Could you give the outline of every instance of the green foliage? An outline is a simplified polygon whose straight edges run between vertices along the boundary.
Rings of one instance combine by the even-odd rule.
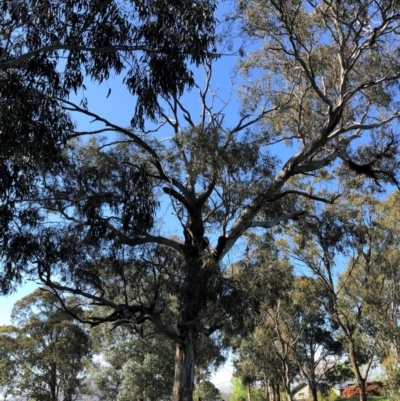
[[[183,94],[184,87],[195,84],[187,63],[196,65],[211,57],[210,52],[214,45],[214,12],[216,5],[214,0],[180,1],[169,4],[164,1],[113,1],[100,2],[85,0],[44,0],[34,1],[22,0],[2,2],[0,16],[0,157],[0,256],[8,260],[2,268],[0,287],[1,293],[9,293],[22,281],[23,269],[14,265],[16,259],[24,258],[17,248],[25,242],[17,235],[15,224],[34,229],[43,222],[43,216],[37,203],[21,206],[21,201],[42,197],[37,189],[44,186],[43,177],[47,174],[55,176],[65,167],[65,151],[76,127],[70,112],[69,96],[72,92],[83,91],[81,106],[87,111],[88,103],[84,94],[86,80],[102,83],[115,74],[123,74],[124,84],[136,99],[136,106],[132,106],[132,126],[143,126],[145,118],[155,119],[161,111],[157,97]],[[141,210],[130,208],[136,217],[141,216]],[[35,246],[27,240],[30,255]],[[133,190],[132,185],[128,185],[126,190]],[[132,192],[128,198],[136,196]]]
[[[331,383],[338,383],[346,381],[355,379],[354,373],[349,363],[342,363],[338,362],[330,369],[325,373],[325,377],[328,382]]]
[[[8,82],[16,75],[21,84],[51,91],[61,90],[65,96],[71,89],[76,91],[84,86],[84,73],[99,83],[109,78],[113,73],[124,74],[124,82],[132,94],[137,96],[136,112],[132,122],[142,124],[145,116],[154,118],[158,109],[157,96],[182,93],[185,86],[193,82],[186,63],[200,64],[211,49],[214,36],[214,2],[206,0],[193,3],[185,1],[168,4],[163,1],[117,2],[96,3],[86,0],[75,1],[65,0],[43,1],[34,2],[26,1],[3,3],[0,20],[1,44],[0,68],[2,80]],[[64,58],[64,70],[60,73],[59,60]]]
[[[95,389],[86,389],[87,393],[97,392],[102,400],[116,400],[121,401],[145,398],[152,400],[157,400],[165,398],[170,394],[173,385],[174,367],[174,343],[161,334],[153,331],[150,326],[145,325],[140,336],[120,327],[110,331],[110,327],[102,326],[92,330],[91,337],[95,345],[95,349],[102,355],[102,362],[91,366],[89,376],[95,385]]]
[[[318,392],[318,401],[338,401],[340,397],[338,397],[336,393],[331,389],[329,389],[327,393],[328,394],[323,394],[320,392]]]
[[[352,362],[351,368],[359,384],[368,377],[368,373],[373,363],[378,360],[384,361],[391,352],[395,352],[399,327],[393,312],[398,309],[399,301],[397,295],[398,277],[394,268],[397,263],[400,246],[397,233],[397,219],[388,217],[390,210],[396,211],[395,196],[391,196],[387,202],[369,195],[361,196],[350,193],[347,198],[343,197],[334,210],[330,205],[320,209],[311,220],[304,219],[297,227],[293,245],[290,251],[299,260],[307,266],[321,288],[320,297],[326,310],[341,334],[337,338],[343,342]],[[340,270],[339,260],[346,260],[346,269]],[[341,372],[331,371],[339,377],[329,379],[340,381]],[[333,278],[336,273],[339,277],[336,282]],[[365,364],[364,370],[360,369]]]
[[[47,400],[51,401],[64,400],[72,401],[81,387],[84,369],[84,359],[90,355],[90,344],[88,336],[84,329],[74,323],[70,317],[60,310],[60,303],[58,299],[46,290],[37,290],[16,303],[13,309],[12,319],[16,326],[2,326],[0,333],[0,385],[5,393],[15,396],[20,395],[27,395],[30,399],[38,401]],[[73,299],[64,300],[69,306],[73,307],[74,303]]]
[[[204,380],[199,383],[198,383],[195,388],[194,398],[197,400],[210,400],[221,399],[221,394],[218,388],[216,388],[214,384],[208,380]]]
[[[240,380],[241,379],[233,378],[231,380],[232,389],[232,393],[230,401],[248,401],[248,390],[247,386],[243,384]],[[265,390],[255,388],[250,385],[247,385],[250,387],[251,401],[265,401]]]
[[[385,373],[386,380],[384,388],[384,393],[389,395],[390,399],[394,401],[400,401],[400,369],[398,357],[394,353],[385,358],[382,363]]]

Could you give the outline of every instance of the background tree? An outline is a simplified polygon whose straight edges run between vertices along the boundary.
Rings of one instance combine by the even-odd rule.
[[[397,26],[400,18],[395,2],[334,1],[324,2],[262,0],[238,3],[237,12],[245,35],[261,47],[247,55],[239,67],[244,74],[256,71],[256,80],[246,78],[242,89],[243,109],[238,119],[224,119],[224,104],[219,110],[212,105],[216,98],[210,89],[212,62],[206,62],[206,85],[198,91],[202,103],[199,120],[176,91],[164,96],[165,108],[160,113],[160,125],[172,131],[162,142],[151,126],[143,132],[133,132],[67,99],[62,100],[64,110],[90,117],[103,127],[91,132],[74,130],[64,153],[67,167],[60,173],[42,175],[36,187],[39,191],[16,206],[19,211],[36,210],[44,222],[36,227],[29,221],[14,225],[2,247],[5,270],[3,284],[8,289],[15,274],[28,274],[37,277],[61,298],[70,292],[105,309],[106,315],[89,314],[85,320],[95,325],[106,321],[129,325],[136,331],[147,320],[175,342],[175,374],[173,396],[174,401],[192,399],[198,337],[215,333],[232,317],[232,306],[241,298],[234,279],[229,279],[223,264],[223,257],[253,229],[266,229],[304,214],[305,208],[300,198],[330,202],[350,187],[362,187],[365,177],[374,189],[380,189],[379,182],[397,184],[398,162],[398,138],[394,127],[400,115],[396,95],[398,80]],[[172,238],[161,222],[159,226],[152,225],[155,203],[165,198],[173,211],[180,234]],[[284,142],[293,145],[286,159],[281,162],[274,156]],[[101,140],[76,144],[75,138],[101,134],[115,134]],[[163,321],[163,311],[175,307],[177,318],[171,326]],[[329,185],[322,189],[322,183],[331,178]]]
[[[352,380],[356,378],[355,377],[349,362],[338,362],[330,369],[325,373],[325,377],[328,382],[334,384]]]
[[[60,305],[56,297],[45,290],[37,290],[16,303],[13,309],[12,320],[16,326],[2,326],[0,337],[0,385],[5,393],[13,396],[22,395],[34,400],[41,401],[45,400],[54,401],[62,400],[69,401],[73,400],[82,384],[84,368],[83,362],[86,357],[90,356],[90,344],[88,336],[84,329],[73,322],[71,317],[60,310]]]
[[[280,387],[284,388],[289,400],[291,396],[291,385],[298,371],[293,360],[291,338],[287,337],[288,331],[293,330],[294,326],[289,327],[294,318],[289,311],[290,307],[289,294],[293,291],[294,279],[292,268],[284,254],[280,253],[274,243],[272,234],[260,237],[252,235],[248,245],[247,253],[244,258],[233,265],[231,274],[242,286],[248,300],[254,299],[251,311],[241,311],[242,316],[247,316],[230,343],[237,354],[237,359],[234,364],[235,368],[235,375],[248,390],[248,398],[252,397],[250,390],[253,385],[261,385],[265,392],[265,397],[275,401],[280,399]],[[283,317],[288,312],[288,318],[285,322]]]
[[[195,398],[200,401],[201,400],[212,400],[221,399],[221,394],[219,390],[211,381],[207,380],[203,380],[198,383],[195,389]]]
[[[288,309],[289,315],[284,315],[283,319],[287,319],[286,326],[292,323],[297,330],[293,330],[289,331],[289,337],[285,340],[290,342],[293,353],[293,359],[296,363],[302,375],[308,384],[310,389],[313,401],[318,401],[318,383],[322,380],[326,380],[326,373],[332,368],[335,360],[340,358],[343,351],[342,343],[336,339],[336,328],[330,317],[326,312],[318,294],[318,285],[312,278],[301,276],[296,278],[295,282],[295,286],[288,303]],[[323,365],[326,360],[329,360],[329,365]]]
[[[152,400],[157,400],[168,396],[172,387],[174,371],[173,348],[174,344],[164,336],[153,332],[147,327],[142,336],[135,335],[120,327],[110,332],[110,327],[104,326],[93,331],[92,336],[97,338],[96,350],[102,357],[100,362],[94,364],[91,369],[90,379],[94,382],[94,389],[86,389],[88,393],[96,391],[102,400],[116,400],[121,401],[134,399],[141,400],[147,399]]]
[[[251,336],[240,340],[240,346],[237,351],[239,356],[235,368],[235,374],[240,378],[248,379],[250,384],[256,380],[265,381],[267,387],[270,382],[271,392],[267,397],[276,398],[275,383],[282,384],[287,394],[288,399],[291,399],[291,386],[295,379],[299,380],[299,374],[309,384],[313,399],[317,400],[317,386],[320,381],[325,379],[325,372],[331,368],[334,358],[340,358],[342,351],[342,345],[335,337],[335,330],[325,310],[315,289],[316,285],[312,278],[304,276],[295,276],[290,265],[286,266],[276,257],[274,269],[269,271],[265,267],[274,263],[273,255],[267,254],[265,244],[258,240],[258,245],[254,254],[254,262],[258,267],[258,274],[254,274],[253,280],[257,282],[263,290],[260,294],[262,302],[259,313],[252,314],[255,329]],[[254,296],[255,289],[246,281],[244,285],[249,289],[248,297]],[[265,284],[259,277],[267,271]],[[329,359],[330,365],[324,366],[322,362]],[[273,296],[268,290],[274,291]],[[246,381],[242,379],[243,385]]]
[[[230,400],[235,401],[245,401],[249,399],[249,396],[252,401],[264,401],[265,394],[263,390],[252,387],[248,387],[241,382],[240,379],[234,377],[231,379],[232,389],[232,394]]]
[[[380,202],[375,198],[366,196],[362,198],[350,196],[348,200],[340,202],[340,207],[334,211],[331,207],[326,207],[319,213],[303,220],[293,242],[292,255],[305,265],[317,279],[316,283],[320,286],[319,297],[323,301],[325,309],[339,328],[350,359],[351,365],[360,390],[360,400],[365,400],[366,381],[372,364],[379,359],[382,360],[387,351],[386,342],[398,331],[390,323],[390,310],[393,305],[392,301],[388,301],[388,288],[393,288],[390,275],[385,278],[385,271],[390,271],[389,255],[395,253],[392,233],[383,228],[380,222]],[[345,261],[346,268],[341,271],[338,265],[340,260]],[[385,335],[388,325],[394,329],[394,334]],[[364,372],[360,369],[364,365]]]
[[[234,377],[240,380],[241,385],[246,389],[247,397],[247,401],[252,401],[252,390],[259,380],[260,369],[259,364],[255,363],[257,356],[257,352],[254,348],[254,343],[250,340],[243,339],[240,343],[240,348],[237,352],[238,358],[234,360]]]

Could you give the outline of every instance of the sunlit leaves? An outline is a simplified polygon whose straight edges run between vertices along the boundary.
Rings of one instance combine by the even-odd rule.
[[[81,379],[80,375],[83,370],[82,359],[90,355],[90,345],[88,337],[84,329],[76,325],[69,316],[60,310],[60,305],[57,299],[46,290],[36,290],[35,292],[22,299],[14,306],[12,316],[15,326],[3,326],[0,331],[0,367],[0,382],[4,391],[8,394],[15,396],[28,394],[33,400],[47,399],[53,401],[57,401],[62,393],[65,398],[74,396],[81,385]],[[70,299],[68,303],[73,305],[74,301]]]

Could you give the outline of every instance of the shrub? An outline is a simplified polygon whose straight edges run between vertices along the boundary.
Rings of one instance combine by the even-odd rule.
[[[342,398],[355,398],[359,396],[359,388],[356,386],[350,386],[346,388],[345,388],[342,393]]]
[[[382,382],[372,382],[370,383],[366,383],[366,394],[372,396],[378,396],[382,394],[383,385]],[[355,398],[359,396],[359,390],[358,386],[349,386],[343,390],[342,395],[343,398]]]
[[[337,394],[331,389],[330,388],[326,394],[322,394],[321,392],[318,392],[318,400],[321,401],[334,401],[338,400],[339,396],[338,398]]]
[[[371,383],[367,383],[367,386],[366,391],[367,395],[373,395],[378,396],[382,394],[383,387],[383,383],[381,382],[373,382]]]

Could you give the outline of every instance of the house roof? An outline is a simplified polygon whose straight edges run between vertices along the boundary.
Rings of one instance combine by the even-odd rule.
[[[319,383],[324,384],[330,387],[336,388],[338,390],[342,390],[349,386],[350,386],[354,385],[354,381],[346,381],[338,383],[337,383],[333,385],[329,383],[325,382],[321,382]],[[292,393],[293,395],[305,388],[307,385],[307,383],[306,382],[302,382],[297,385],[297,386],[293,388]]]
[[[297,386],[293,388],[292,393],[293,394],[297,393],[298,392],[307,386],[307,383],[304,382],[297,385]]]
[[[345,382],[341,382],[334,385],[333,387],[339,390],[342,390],[347,387],[350,386],[354,385],[354,381],[343,381]]]

